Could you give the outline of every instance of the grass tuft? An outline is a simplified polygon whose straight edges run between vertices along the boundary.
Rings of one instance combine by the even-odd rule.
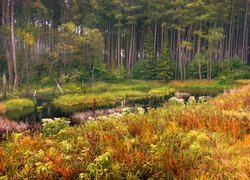
[[[19,110],[19,111],[24,109],[25,108],[31,108],[35,106],[34,101],[33,101],[29,99],[21,98],[17,98],[19,99],[11,99],[4,102],[5,108],[6,106],[6,111],[10,111]]]

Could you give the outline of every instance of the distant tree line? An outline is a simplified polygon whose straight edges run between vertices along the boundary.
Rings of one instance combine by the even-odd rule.
[[[130,77],[142,79],[158,79],[167,81],[172,79],[201,78],[211,79],[220,75],[229,76],[236,73],[240,77],[248,77],[249,51],[249,0],[123,0],[1,0],[1,23],[0,40],[1,44],[0,55],[0,71],[3,75],[3,80],[7,79],[10,91],[15,90],[21,84],[26,84],[36,81],[47,83],[55,78],[68,79],[83,81],[96,78],[107,79]]]

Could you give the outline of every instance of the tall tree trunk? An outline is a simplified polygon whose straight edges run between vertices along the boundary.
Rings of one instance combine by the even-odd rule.
[[[5,72],[3,72],[3,84],[2,97],[5,98],[6,96],[6,91],[7,87],[6,76]]]
[[[228,58],[230,59],[232,57],[231,53],[232,55],[232,51],[230,50],[232,50],[232,46],[233,32],[233,19],[234,9],[233,4],[232,2],[231,10],[231,14],[230,23],[229,32],[228,37],[229,35],[228,47],[228,51],[227,49],[228,53]]]
[[[157,43],[157,30],[158,22],[156,18],[154,29],[154,55],[157,56],[157,51],[156,53],[157,49],[156,51]]]
[[[6,59],[8,68],[9,84],[10,92],[12,92],[13,88],[12,84],[13,82],[13,63],[10,56],[10,52],[8,47],[7,38],[5,33],[3,33],[3,44],[5,51]],[[6,14],[7,23],[9,23],[9,1],[7,5],[7,10],[5,13],[5,0],[2,0],[2,25],[4,28],[5,24],[5,16]]]
[[[197,51],[198,61],[198,65],[199,79],[201,80],[202,79],[201,68],[202,67],[201,64],[201,36],[202,35],[198,34],[198,40]],[[202,26],[200,23],[199,30],[200,32],[202,30]]]
[[[128,34],[130,33],[127,33],[126,36],[126,43],[125,41],[126,45],[125,57],[126,55],[125,59],[126,57],[126,62],[125,62],[127,73],[129,70],[129,46],[130,48],[129,43],[129,35]]]
[[[11,0],[11,40],[12,54],[14,69],[15,80],[14,81],[14,91],[17,87],[18,89],[19,84],[17,67],[16,50],[15,43],[14,26],[14,10],[15,0]]]
[[[239,42],[238,44],[239,40],[239,33],[240,19],[240,15],[238,15],[237,22],[236,35],[235,48],[235,52],[238,56],[239,54]]]
[[[130,36],[131,34],[130,39],[130,44],[129,51],[128,66],[128,70],[130,76],[131,70],[131,66],[133,55],[133,47],[134,33],[134,24],[131,25],[131,29]]]
[[[108,41],[107,39],[108,46],[107,55],[108,65],[108,69],[111,69],[111,30],[110,25],[109,23],[108,32]]]
[[[245,13],[244,28],[243,36],[242,51],[242,61],[245,62],[246,62],[247,47],[246,43],[247,41],[246,37],[247,39],[247,30],[248,22],[247,24],[248,18],[248,9],[249,5],[248,4],[248,0],[246,0],[246,9]]]
[[[118,67],[120,70],[121,66],[121,35],[120,28],[118,29],[117,40],[117,61]]]
[[[133,33],[134,33],[133,38],[133,46],[132,57],[131,70],[132,70],[138,56],[137,47],[137,43],[136,45],[137,39],[136,28],[135,26]]]
[[[162,55],[164,48],[164,25],[165,24],[164,21],[161,27],[161,45],[160,48],[161,46],[160,52]],[[169,37],[165,37],[166,38],[167,38]]]
[[[182,71],[183,67],[182,60],[182,55],[181,40],[181,32],[178,28],[178,41],[177,39],[178,46],[177,44],[178,48],[178,59],[179,63],[178,61],[179,65],[179,69],[180,79],[183,80],[183,69]]]

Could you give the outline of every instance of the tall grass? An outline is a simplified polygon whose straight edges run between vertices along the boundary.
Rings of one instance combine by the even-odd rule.
[[[16,99],[11,99],[4,102],[5,108],[6,106],[6,111],[22,110],[22,109],[26,108],[30,108],[35,106],[34,101],[33,101],[29,99],[22,98],[18,98]]]
[[[72,106],[82,104],[92,104],[93,100],[95,99],[98,105],[107,105],[111,103],[123,101],[121,100],[131,100],[135,99],[144,98],[148,96],[161,96],[168,95],[174,91],[174,89],[167,87],[162,87],[160,88],[152,88],[149,92],[132,90],[109,91],[103,93],[83,94],[84,95],[78,94],[71,94],[63,95],[59,97],[53,101],[54,104],[60,106]]]
[[[182,80],[184,81],[178,80],[170,81],[169,86],[176,88],[184,88],[201,89],[227,89],[232,87],[234,85],[232,84],[220,84],[219,81],[213,80],[207,80],[203,79],[205,80]]]

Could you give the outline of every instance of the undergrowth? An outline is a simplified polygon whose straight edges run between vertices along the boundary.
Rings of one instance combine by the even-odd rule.
[[[146,114],[130,114],[116,117],[99,119],[80,126],[70,126],[67,119],[46,120],[42,131],[32,135],[22,134],[11,134],[7,140],[1,142],[0,151],[0,177],[10,179],[96,179],[209,179],[248,179],[250,175],[250,133],[250,105],[249,101],[250,93],[250,85],[241,89],[225,93],[216,98],[203,102],[191,98],[187,104],[170,102],[161,108],[151,110]]]

